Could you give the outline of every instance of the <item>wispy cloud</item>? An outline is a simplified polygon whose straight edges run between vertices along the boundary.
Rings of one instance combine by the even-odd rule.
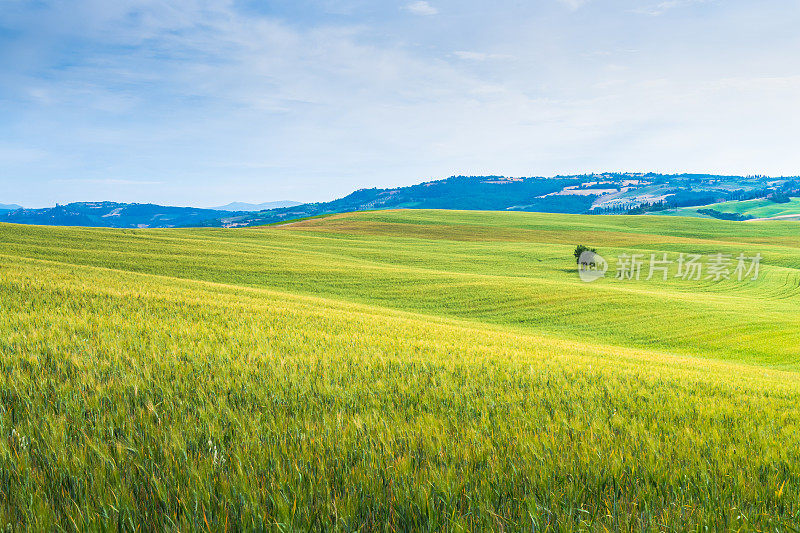
[[[74,179],[54,179],[50,181],[53,183],[80,184],[105,185],[134,186],[147,186],[164,184],[164,181],[146,180],[136,180],[111,178],[85,179],[78,178]]]
[[[420,0],[409,3],[404,8],[414,14],[424,16],[430,16],[435,15],[439,13],[438,9],[432,6],[429,2],[423,0]]]
[[[659,16],[673,9],[682,7],[694,4],[706,2],[708,0],[665,0],[665,1],[634,9],[633,12],[652,16]]]
[[[566,5],[570,9],[574,11],[578,9],[591,0],[557,0]]]
[[[0,12],[0,27],[14,29],[0,35],[0,202],[34,206],[99,197],[128,201],[209,205],[237,200],[259,202],[289,197],[309,201],[326,200],[361,187],[395,185],[457,173],[552,174],[603,168],[696,169],[725,172],[795,173],[800,164],[792,133],[800,118],[799,86],[791,67],[800,37],[785,21],[800,17],[800,4],[788,8],[784,0],[760,0],[758,8],[744,2],[706,1],[712,23],[702,29],[687,0],[548,1],[539,2],[463,0],[458,13],[444,10],[444,1],[387,3],[364,0],[326,0],[322,2],[241,2],[237,0],[40,0],[33,2],[16,1]],[[633,7],[652,15],[669,12],[664,18],[630,15]],[[783,12],[782,20],[766,14]]]
[[[499,54],[469,51],[455,51],[454,55],[460,59],[476,61],[499,60],[512,59],[514,56],[506,54]]]

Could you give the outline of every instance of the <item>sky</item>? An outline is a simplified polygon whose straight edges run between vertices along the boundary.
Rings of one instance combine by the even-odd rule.
[[[402,186],[455,175],[545,176],[600,171],[641,171],[800,175],[798,132],[800,121],[800,0],[417,0],[409,1],[339,0],[0,0],[0,202],[40,207],[61,203],[104,200],[202,206],[283,200],[326,201],[360,188]]]

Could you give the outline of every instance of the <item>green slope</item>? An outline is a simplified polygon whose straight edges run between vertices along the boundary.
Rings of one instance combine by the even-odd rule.
[[[756,218],[766,218],[787,215],[800,215],[800,198],[791,198],[788,203],[776,203],[766,199],[759,199],[743,201],[726,202],[713,205],[709,207],[722,212],[750,215]]]
[[[698,207],[693,207],[679,208],[666,213],[681,216],[705,216],[698,213],[699,209],[712,209],[724,213],[733,213],[747,216],[748,215],[754,218],[768,218],[792,215],[796,215],[800,216],[800,198],[791,198],[788,203],[776,203],[766,199],[759,199],[740,201],[733,201],[714,204]]]
[[[800,238],[791,222],[741,223],[660,217],[607,217],[428,211],[349,214],[276,227],[235,230],[111,230],[0,225],[0,523],[25,529],[268,530],[587,530],[788,529],[800,527],[800,433],[798,363]],[[582,242],[610,257],[620,252],[762,253],[762,276],[755,282],[577,280],[571,251]]]
[[[613,217],[429,211],[400,211],[349,214],[278,227],[242,230],[118,231],[0,226],[0,235],[6,252],[66,262],[316,295],[431,315],[478,321],[492,325],[631,347],[663,349],[687,355],[738,360],[788,368],[798,367],[795,347],[800,339],[800,241],[793,223],[741,224],[711,220],[688,220],[663,217]],[[588,285],[578,280],[570,254],[577,243],[591,244],[610,259],[622,253],[661,254],[698,253],[763,254],[762,279],[750,283],[676,280],[624,283],[609,278]]]

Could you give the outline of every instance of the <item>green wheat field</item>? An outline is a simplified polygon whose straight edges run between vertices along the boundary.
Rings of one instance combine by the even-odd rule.
[[[331,216],[280,226],[241,229],[123,230],[0,225],[0,527],[15,531],[243,531],[569,531],[800,530],[800,224],[780,221],[741,223],[698,218],[427,211],[378,211]],[[578,243],[593,247],[607,259],[625,253],[762,254],[758,280],[614,279],[613,273],[591,284],[580,281],[572,253]]]

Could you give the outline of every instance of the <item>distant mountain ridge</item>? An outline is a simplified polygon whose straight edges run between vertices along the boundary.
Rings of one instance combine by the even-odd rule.
[[[234,227],[276,223],[300,218],[352,211],[380,209],[427,209],[494,210],[564,213],[643,213],[673,207],[702,205],[722,201],[764,197],[783,191],[797,190],[800,185],[796,178],[773,178],[766,176],[727,176],[708,174],[690,174],[668,175],[653,173],[613,172],[549,177],[457,176],[405,187],[386,189],[362,189],[336,200],[252,213],[222,221],[209,221],[204,225]]]
[[[22,206],[15,204],[0,204],[0,212],[8,211],[12,211],[23,208],[22,207]]]
[[[163,206],[152,204],[105,202],[79,202],[42,209],[19,209],[0,214],[0,222],[42,225],[129,228],[162,228],[195,226],[200,225],[209,220],[220,220],[220,225],[225,224],[226,216],[247,214],[243,212],[230,213],[218,210],[184,207]]]
[[[223,206],[212,207],[210,209],[222,211],[252,212],[298,206],[303,204],[301,202],[289,201],[276,201],[272,202],[267,202],[256,204],[241,202],[233,202]]]
[[[407,208],[411,209],[514,210],[551,212],[559,213],[584,212],[590,208],[593,199],[586,197],[553,198],[545,196],[561,190],[567,186],[578,186],[582,181],[576,177],[532,178],[513,178],[498,176],[467,177],[459,176],[410,186],[390,189],[360,189],[342,198],[328,202],[314,203],[253,213],[238,217],[232,217],[222,225],[230,227],[259,225],[312,216],[359,210]],[[214,221],[209,221],[208,225],[219,225]]]
[[[285,206],[255,211],[248,210],[259,205],[233,203],[213,209],[105,202],[80,202],[43,209],[22,209],[0,212],[0,222],[48,225],[66,225],[129,228],[214,227],[240,227],[278,223],[295,219],[350,211],[392,209],[431,209],[517,211],[560,213],[623,213],[636,214],[692,206],[700,206],[727,201],[766,198],[777,200],[784,197],[800,196],[800,181],[796,178],[774,178],[766,176],[724,176],[708,174],[690,174],[668,175],[653,173],[616,173],[609,173],[546,177],[460,176],[403,187],[383,189],[361,189],[334,201]]]

